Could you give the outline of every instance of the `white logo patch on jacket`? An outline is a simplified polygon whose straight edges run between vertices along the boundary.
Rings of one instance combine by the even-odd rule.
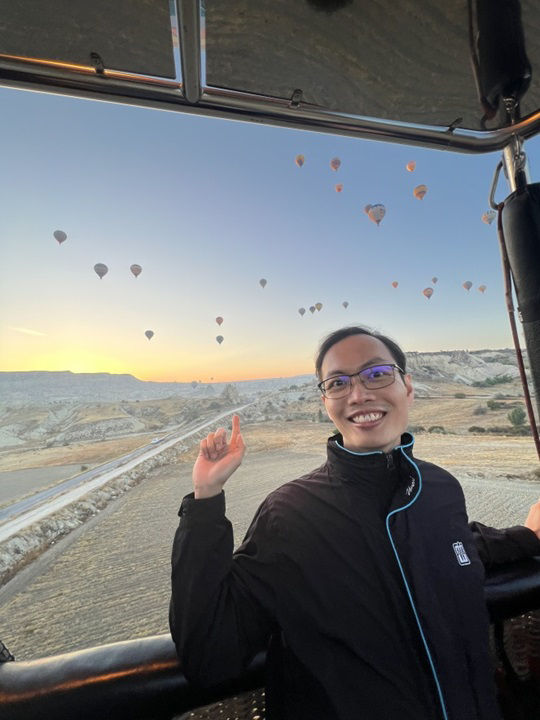
[[[457,560],[460,565],[463,566],[471,564],[471,562],[467,554],[463,544],[461,541],[453,542],[452,548],[453,547]]]

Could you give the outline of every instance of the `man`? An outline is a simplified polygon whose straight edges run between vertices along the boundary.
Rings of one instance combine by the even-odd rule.
[[[488,651],[488,620],[483,595],[484,565],[540,554],[540,503],[532,507],[525,525],[500,531],[477,524],[468,527],[463,493],[456,479],[439,467],[413,458],[413,438],[405,432],[414,392],[402,349],[388,338],[357,326],[333,332],[322,344],[315,364],[324,405],[339,434],[329,439],[327,463],[303,477],[288,483],[269,495],[259,509],[240,548],[233,554],[232,528],[225,517],[224,484],[242,462],[244,445],[235,416],[229,444],[223,428],[203,440],[193,472],[194,493],[183,500],[172,559],[171,631],[188,679],[209,686],[239,675],[257,651],[268,646],[267,718],[384,720],[494,720],[499,717]]]

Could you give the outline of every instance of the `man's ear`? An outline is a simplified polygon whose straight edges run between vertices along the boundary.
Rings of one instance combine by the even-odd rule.
[[[404,374],[403,379],[407,393],[407,400],[409,408],[413,404],[414,398],[414,388],[412,384],[412,379],[410,374]]]

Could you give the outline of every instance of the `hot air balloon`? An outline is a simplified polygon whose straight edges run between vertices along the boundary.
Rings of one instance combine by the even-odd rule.
[[[397,288],[399,284],[398,281],[394,281],[391,283],[393,288]]]
[[[483,293],[484,293],[487,288],[487,286],[485,285],[480,285],[478,288],[479,291]]]
[[[55,230],[53,234],[54,238],[57,240],[59,244],[63,243],[67,238],[67,234],[64,231],[60,230]]]
[[[414,196],[419,199],[422,200],[426,194],[428,189],[426,185],[422,184],[417,186],[416,186],[413,191]]]
[[[335,185],[335,190],[337,193],[341,193],[343,189],[343,184],[341,183],[339,183]]]
[[[215,319],[217,324],[220,326],[223,322],[223,317],[219,316],[218,315]]]
[[[349,302],[347,301],[343,301],[342,306],[346,309],[348,308],[349,304]]]
[[[305,308],[302,307],[298,309],[299,314],[302,316],[304,315],[306,311]]]
[[[217,337],[216,335],[216,340],[220,345],[223,342],[224,338],[223,336],[219,335]]]
[[[415,161],[411,161],[407,163],[406,168],[407,171],[412,172],[415,170],[416,165]]]
[[[333,171],[337,171],[341,165],[341,161],[337,156],[330,161],[330,166]]]
[[[140,265],[136,264],[131,264],[130,269],[132,273],[135,277],[136,278],[140,275],[142,271],[142,267]]]
[[[144,334],[149,339],[147,340],[151,340],[154,335],[154,332],[151,330],[146,330]]]
[[[267,283],[267,280],[263,278],[259,280],[259,282],[260,286],[264,289]]]
[[[98,263],[94,265],[94,270],[101,280],[108,272],[108,267],[104,264],[102,263]]]
[[[434,290],[432,289],[434,288],[428,287],[422,291],[424,296],[429,300],[433,294]]]
[[[490,225],[496,217],[497,216],[497,212],[496,211],[491,209],[484,213],[481,218],[483,222]]]
[[[433,278],[432,276],[432,283],[435,284],[438,282],[438,277],[434,276]]]
[[[314,304],[317,311],[319,311],[321,310],[323,306],[322,303],[318,302]]]
[[[304,155],[300,154],[296,156],[295,161],[295,162],[298,167],[302,167],[305,161],[305,159]]]
[[[382,204],[376,204],[374,205],[367,205],[364,209],[364,211],[372,221],[379,225],[386,213],[386,207]]]
[[[462,287],[468,291],[470,291],[471,288],[473,284],[471,281],[465,281],[462,285]]]
[[[316,311],[316,307],[312,305],[312,306],[309,307],[309,310],[312,314]]]

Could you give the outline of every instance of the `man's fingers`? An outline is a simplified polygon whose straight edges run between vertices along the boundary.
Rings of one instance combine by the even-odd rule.
[[[207,459],[209,459],[209,455],[207,445],[207,439],[205,438],[200,441],[200,453]]]
[[[235,414],[232,418],[231,446],[235,447],[237,443],[237,438],[240,432],[240,421],[239,416]]]

